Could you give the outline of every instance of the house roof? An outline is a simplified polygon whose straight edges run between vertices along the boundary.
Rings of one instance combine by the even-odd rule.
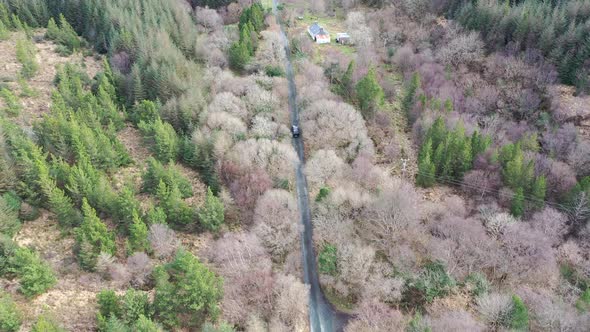
[[[310,33],[314,36],[321,35],[326,35],[328,34],[327,30],[326,30],[322,27],[316,22],[309,27],[309,29]]]

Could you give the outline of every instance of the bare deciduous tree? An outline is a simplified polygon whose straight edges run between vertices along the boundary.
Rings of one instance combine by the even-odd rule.
[[[306,132],[307,145],[310,151],[322,149],[331,149],[338,147],[336,153],[342,158],[348,161],[353,160],[361,152],[365,152],[372,156],[374,150],[372,142],[368,136],[364,121],[360,113],[348,104],[325,100],[319,100],[314,102],[301,114],[302,126]]]
[[[206,255],[216,267],[219,273],[224,279],[224,294],[222,305],[224,316],[230,323],[244,325],[252,314],[257,314],[261,317],[269,318],[273,307],[273,295],[274,279],[272,273],[272,264],[270,258],[255,235],[248,233],[226,233],[223,237],[214,242],[212,246],[206,249]]]
[[[148,236],[148,240],[152,249],[157,257],[162,258],[171,257],[176,251],[180,245],[180,243],[176,236],[174,231],[170,229],[167,225],[161,224],[154,224],[150,226]]]
[[[272,254],[275,259],[281,259],[287,254],[295,249],[299,242],[299,212],[296,199],[290,193],[284,190],[277,189],[267,191],[258,199],[254,215],[255,226],[254,231],[260,238]]]
[[[277,297],[275,307],[275,312],[278,317],[290,330],[295,331],[305,330],[308,325],[308,306],[309,286],[304,284],[292,275],[279,275],[277,278],[277,283],[275,291]]]
[[[366,299],[358,307],[355,319],[349,322],[345,329],[346,332],[363,332],[367,331],[380,332],[400,332],[405,331],[406,321],[402,313],[397,310],[391,308],[387,305],[374,299]]]

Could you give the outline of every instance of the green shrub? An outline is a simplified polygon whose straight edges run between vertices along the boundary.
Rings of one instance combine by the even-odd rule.
[[[489,283],[485,275],[475,272],[477,273],[472,273],[467,276],[464,282],[464,286],[465,286],[467,290],[475,296],[479,296],[483,295],[487,293],[489,289]]]
[[[265,69],[265,74],[270,77],[281,77],[285,75],[284,71],[283,71],[282,67],[278,66],[266,66]]]
[[[204,205],[203,207],[199,209],[197,214],[200,222],[201,226],[208,230],[213,232],[217,232],[224,221],[224,207],[222,202],[216,196],[215,197],[210,187],[208,189]]]
[[[318,264],[320,272],[332,276],[336,276],[338,273],[338,259],[337,248],[333,245],[328,243],[323,245],[318,257]]]
[[[316,202],[320,202],[324,200],[324,199],[328,197],[331,191],[330,188],[326,187],[322,187],[317,195],[315,200]]]
[[[508,321],[508,325],[512,330],[517,331],[527,331],[529,324],[529,317],[528,310],[521,298],[516,295],[512,295],[512,309],[509,315]]]
[[[20,288],[19,290],[27,297],[32,297],[43,293],[56,284],[57,280],[52,269],[47,263],[43,262],[37,253],[27,248],[18,248],[10,261],[11,267],[16,273],[19,278]]]
[[[405,330],[407,332],[431,332],[430,328],[424,320],[422,316],[419,312],[416,312],[410,321],[409,321],[407,326]]]
[[[17,332],[20,328],[22,316],[16,305],[8,293],[0,292],[0,331],[7,332]]]
[[[143,180],[142,191],[155,194],[157,190],[160,181],[162,180],[168,187],[175,185],[179,188],[183,198],[191,197],[193,194],[192,186],[190,182],[179,170],[174,163],[166,166],[154,158],[150,157],[147,161],[148,167],[146,171],[143,175]]]
[[[154,302],[155,314],[159,321],[170,327],[182,325],[188,327],[198,327],[207,319],[216,320],[220,310],[218,304],[223,294],[222,279],[216,276],[192,254],[183,250],[179,250],[173,262],[157,268],[154,272],[156,280],[156,292]]]
[[[590,288],[587,288],[580,296],[578,300],[576,302],[576,308],[581,312],[585,312],[590,311]]]
[[[39,69],[39,65],[36,58],[36,48],[34,44],[29,40],[18,40],[16,44],[16,54],[17,60],[22,64],[21,73],[22,77],[26,79],[30,79],[36,75]]]
[[[417,278],[409,280],[404,295],[404,302],[411,307],[421,306],[423,304],[432,302],[436,298],[446,296],[454,288],[456,284],[455,280],[448,274],[444,265],[439,262],[432,262],[425,265]]]
[[[53,318],[49,317],[46,315],[40,315],[37,320],[35,324],[32,327],[31,332],[66,332],[66,330],[61,327]]]
[[[0,91],[0,95],[3,99],[6,105],[6,106],[3,110],[4,112],[10,116],[18,116],[23,107],[21,103],[18,99],[11,91],[6,88],[2,88]]]
[[[113,234],[108,230],[106,226],[96,215],[95,211],[88,203],[84,198],[82,208],[84,219],[81,225],[75,230],[76,236],[76,244],[74,249],[81,267],[86,270],[92,271],[96,268],[97,259],[101,252],[111,254],[115,254],[116,248]]]

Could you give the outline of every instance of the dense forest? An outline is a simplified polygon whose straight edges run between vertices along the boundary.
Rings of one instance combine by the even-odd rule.
[[[294,166],[301,160],[291,141],[290,101],[299,108],[305,159],[304,172],[310,196],[315,255],[322,292],[345,320],[344,331],[587,331],[590,327],[590,33],[590,0],[538,1],[358,0],[280,1],[275,14],[269,1],[163,0],[0,0],[0,126],[0,331],[309,331],[309,285],[303,281],[301,205]],[[332,33],[349,32],[351,44],[315,44],[306,27],[316,21]],[[289,89],[286,67],[287,56],[293,64],[296,100]],[[291,48],[285,48],[280,26],[284,28]]]

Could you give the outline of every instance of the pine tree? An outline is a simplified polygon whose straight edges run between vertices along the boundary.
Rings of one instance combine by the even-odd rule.
[[[164,331],[161,326],[148,318],[142,315],[141,314],[135,322],[132,328],[134,331],[147,332],[162,332]]]
[[[12,266],[20,280],[19,279],[20,286],[19,291],[27,297],[32,297],[43,293],[56,284],[57,280],[51,267],[40,258],[38,253],[35,252],[28,248],[19,248],[10,260]]]
[[[540,177],[536,177],[532,185],[531,191],[531,195],[534,201],[534,206],[538,209],[542,208],[544,206],[544,202],[546,193],[546,180],[545,176],[538,176]]]
[[[6,88],[2,88],[0,91],[0,95],[4,101],[6,107],[2,111],[10,116],[18,116],[23,107],[20,101],[11,91]]]
[[[79,38],[77,34],[73,28],[68,22],[63,14],[59,14],[59,18],[60,32],[58,41],[63,45],[67,47],[72,52],[80,49],[81,43]]]
[[[448,130],[447,129],[443,117],[438,117],[434,122],[430,128],[427,133],[427,137],[429,137],[432,141],[432,145],[434,149],[443,143],[442,142],[446,139]]]
[[[74,206],[71,200],[61,189],[56,187],[54,183],[49,185],[48,189],[45,193],[47,196],[49,205],[51,210],[56,214],[59,224],[63,227],[74,227],[80,224],[82,218],[78,210]]]
[[[368,72],[356,85],[356,95],[360,105],[360,110],[366,120],[372,118],[376,110],[384,102],[384,93],[377,80],[374,67],[371,67]]]
[[[0,20],[7,29],[11,29],[13,28],[12,23],[9,12],[8,8],[6,7],[4,3],[0,3]]]
[[[435,177],[436,170],[435,165],[431,160],[432,148],[432,142],[429,138],[426,143],[422,146],[419,157],[418,166],[417,184],[423,187],[428,187],[432,186],[435,182],[436,178]]]
[[[59,37],[61,32],[55,21],[53,17],[49,19],[47,26],[47,30],[45,36],[48,39],[53,40],[57,40]]]
[[[106,331],[102,328],[107,324],[108,317],[121,317],[122,313],[121,300],[113,290],[102,290],[97,294],[98,311],[97,318],[100,331]]]
[[[16,47],[16,54],[17,60],[22,64],[21,74],[24,78],[29,79],[35,76],[39,69],[39,65],[36,59],[36,49],[34,44],[30,40],[17,40]]]
[[[154,158],[150,157],[147,161],[148,168],[142,177],[143,180],[142,191],[151,193],[155,193],[161,179],[169,187],[174,184],[178,186],[183,198],[187,198],[193,196],[192,186],[189,180],[183,176],[173,163],[166,167]]]
[[[58,323],[51,318],[46,315],[40,315],[37,319],[36,323],[32,326],[31,331],[32,332],[66,332],[66,330],[61,327]]]
[[[147,123],[151,123],[157,120],[160,116],[159,108],[160,108],[158,104],[148,100],[141,100],[134,106],[130,116],[131,121],[136,125],[143,121],[143,122]]]
[[[264,16],[262,6],[258,3],[254,3],[251,7],[250,15],[250,19],[249,20],[252,24],[256,32],[261,32],[264,28]]]
[[[134,190],[128,187],[124,187],[119,194],[115,201],[113,208],[112,214],[119,226],[122,230],[127,231],[130,226],[134,221],[134,216],[140,209],[140,203],[135,197]]]
[[[401,109],[405,112],[411,124],[410,112],[414,106],[416,98],[416,94],[421,85],[420,80],[420,76],[418,72],[413,74],[411,79],[406,86],[401,102]]]
[[[24,29],[25,29],[23,24],[19,17],[14,14],[12,14],[11,17],[11,25],[14,31],[24,31]]]
[[[518,187],[515,191],[511,204],[511,214],[516,217],[520,217],[524,215],[524,191],[522,187]]]
[[[224,221],[224,208],[223,204],[213,193],[209,187],[208,189],[204,205],[198,212],[198,216],[201,226],[208,230],[213,232],[217,232]]]
[[[342,94],[345,98],[354,98],[353,93],[354,93],[353,84],[353,78],[352,78],[354,70],[355,63],[354,60],[351,60],[348,65],[347,69],[343,75],[340,82],[341,86]]]
[[[485,152],[491,144],[491,138],[488,136],[483,136],[476,130],[472,133],[471,140],[471,147],[472,155],[471,160],[475,160],[477,156]]]
[[[164,122],[159,118],[152,123],[140,122],[138,126],[144,135],[152,145],[152,150],[158,160],[166,163],[177,159],[180,148],[180,141],[173,127],[169,123]]]
[[[239,42],[244,45],[247,49],[250,56],[254,55],[255,49],[252,39],[251,32],[252,34],[251,25],[252,24],[245,24],[240,31],[240,38]]]
[[[528,310],[521,298],[516,295],[513,295],[512,300],[512,309],[510,313],[509,322],[509,326],[512,330],[517,331],[528,331],[529,323],[529,317]]]
[[[156,194],[156,196],[159,201],[160,206],[164,211],[167,217],[167,223],[183,227],[190,225],[195,220],[195,212],[189,205],[182,200],[182,196],[178,188],[175,184],[169,187],[161,180],[160,181]]]
[[[89,271],[93,271],[95,269],[98,257],[101,252],[115,255],[116,247],[113,234],[109,231],[104,223],[96,216],[96,212],[88,203],[84,198],[82,206],[82,210],[84,215],[84,219],[80,227],[76,229],[76,241],[75,252],[78,258],[79,263],[82,268]]]
[[[0,19],[0,40],[7,40],[9,37],[9,33],[8,29],[2,21]]]
[[[0,331],[11,332],[15,332],[19,331],[22,321],[23,316],[19,309],[9,294],[3,291],[0,294]]]
[[[180,249],[172,262],[162,267],[157,268],[154,273],[156,281],[156,291],[154,301],[155,314],[159,321],[163,323],[169,328],[179,325],[179,317],[186,317],[188,327],[196,327],[201,325],[205,319],[215,320],[220,312],[218,304],[223,294],[223,280],[213,273],[192,254]]]
[[[249,61],[250,59],[250,54],[248,48],[246,44],[241,42],[236,42],[231,45],[229,52],[229,63],[232,69],[239,72],[242,71]]]
[[[131,80],[133,84],[133,91],[132,89],[133,94],[131,98],[130,98],[134,103],[138,103],[145,99],[146,99],[145,87],[144,86],[141,71],[138,64],[136,63],[132,65],[131,76]],[[139,121],[135,122],[139,124]]]
[[[148,229],[146,225],[140,217],[138,212],[134,210],[133,217],[133,221],[129,228],[129,235],[128,244],[130,252],[139,252],[146,251],[149,247],[149,245],[147,237],[148,233]]]

